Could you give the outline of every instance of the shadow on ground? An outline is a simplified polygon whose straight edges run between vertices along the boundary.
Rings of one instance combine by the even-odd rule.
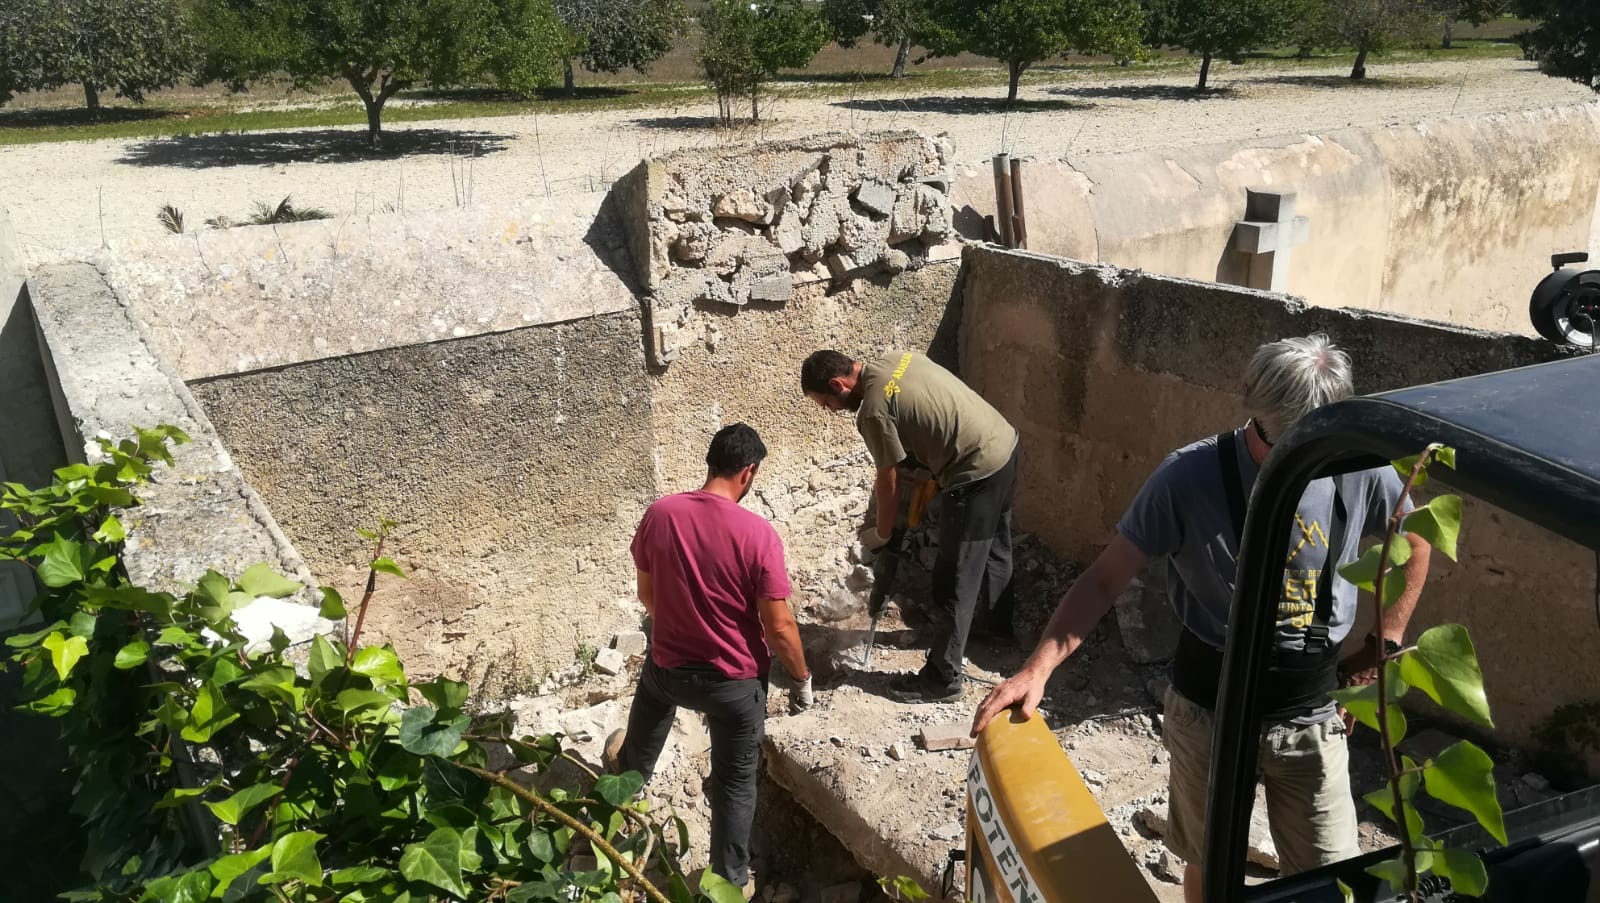
[[[1136,84],[1110,85],[1059,86],[1049,89],[1049,93],[1060,96],[1084,99],[1111,99],[1200,101],[1234,99],[1239,95],[1232,87],[1209,87],[1203,90],[1197,90],[1191,85],[1151,84]]]
[[[0,110],[0,129],[50,128],[72,126],[87,126],[126,122],[140,122],[182,117],[182,113],[173,109],[144,107],[102,107],[97,115],[91,115],[86,108],[53,108]]]
[[[129,165],[204,168],[309,162],[322,163],[351,162],[431,155],[480,156],[504,150],[512,136],[487,132],[426,128],[386,131],[379,147],[369,147],[364,128],[328,128],[235,134],[208,134],[159,138],[132,144],[116,162]]]
[[[1092,104],[1063,99],[1023,99],[1008,103],[1003,96],[988,97],[936,96],[908,96],[903,97],[865,98],[834,102],[832,106],[865,112],[884,113],[904,112],[952,115],[975,115],[1016,112],[1084,111],[1095,108]]]
[[[1418,76],[1386,77],[1381,74],[1369,76],[1363,79],[1352,79],[1345,75],[1313,75],[1283,74],[1260,77],[1254,80],[1260,83],[1315,88],[1358,90],[1394,90],[1437,87],[1452,83],[1448,80]],[[1381,68],[1381,61],[1369,65]]]
[[[672,116],[643,117],[633,120],[634,124],[642,128],[668,130],[712,129],[720,127],[720,121],[714,116],[680,115]],[[739,129],[740,125],[734,125],[729,132]]]

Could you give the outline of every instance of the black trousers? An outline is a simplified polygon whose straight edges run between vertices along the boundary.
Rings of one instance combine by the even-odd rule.
[[[649,781],[674,721],[677,706],[703,713],[710,729],[712,770],[710,869],[740,887],[749,881],[750,837],[756,804],[758,767],[766,713],[766,679],[731,680],[709,664],[663,669],[647,658],[630,710],[626,738],[619,757],[622,768],[639,772]]]
[[[1007,464],[990,477],[941,493],[938,532],[938,556],[933,570],[930,609],[932,643],[920,677],[929,688],[940,692],[959,690],[963,679],[962,658],[980,600],[986,613],[997,607],[1011,580],[1013,565],[1011,524],[1018,469],[1018,450],[1014,450]]]

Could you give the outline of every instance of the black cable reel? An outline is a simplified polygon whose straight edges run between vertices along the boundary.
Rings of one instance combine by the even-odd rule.
[[[1579,270],[1566,265],[1586,263],[1590,257],[1585,251],[1552,255],[1551,261],[1554,271],[1543,278],[1535,288],[1530,299],[1529,316],[1536,331],[1544,338],[1556,344],[1596,349],[1596,333],[1600,331],[1600,269]]]

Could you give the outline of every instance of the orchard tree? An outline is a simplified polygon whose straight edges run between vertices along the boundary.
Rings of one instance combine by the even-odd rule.
[[[734,99],[748,97],[751,104],[751,121],[759,120],[759,87],[783,68],[804,68],[828,40],[827,28],[815,10],[802,0],[710,0],[698,16],[703,32],[699,60],[708,83],[717,93],[720,122],[731,125]]]
[[[875,43],[897,49],[891,73],[892,78],[903,78],[912,46],[920,43],[928,29],[928,13],[926,0],[822,0],[821,13],[836,41],[843,47],[852,47],[870,33]]]
[[[590,72],[616,73],[627,67],[644,74],[648,66],[671,50],[675,39],[685,34],[688,22],[682,0],[555,0],[555,10],[573,39],[563,60],[566,90],[574,91],[574,59]]]
[[[1332,34],[1345,46],[1354,47],[1357,55],[1349,78],[1358,80],[1366,77],[1366,62],[1369,54],[1382,53],[1398,43],[1420,40],[1430,31],[1437,19],[1425,0],[1338,0],[1328,6]]]
[[[102,94],[108,91],[136,103],[142,102],[147,91],[174,85],[192,69],[194,52],[185,11],[177,0],[27,0],[5,4],[11,9],[3,13],[10,25],[0,24],[0,30],[6,31],[4,54],[10,62],[0,62],[0,68],[12,69],[10,90],[46,90],[68,85],[81,85],[89,113],[98,117]],[[8,86],[0,84],[0,96],[4,96]],[[0,73],[1,83],[9,77]]]
[[[951,55],[966,51],[1005,62],[1009,72],[1007,103],[1016,101],[1021,75],[1033,64],[1071,52],[1108,54],[1121,59],[1139,56],[1143,14],[1136,0],[992,0],[980,3],[969,0],[927,0],[931,28],[926,45],[934,55]]]
[[[381,138],[381,117],[385,103],[398,92],[421,83],[438,87],[488,82],[525,95],[560,78],[562,55],[571,38],[546,0],[200,0],[207,56],[201,77],[218,79],[235,91],[245,90],[249,82],[285,77],[298,89],[340,79],[347,81],[363,103],[368,121],[368,143],[376,146]]]
[[[1444,49],[1452,49],[1455,25],[1463,22],[1472,25],[1482,25],[1504,13],[1507,3],[1503,0],[1431,0],[1430,7],[1439,18],[1442,30],[1440,46]]]
[[[1518,0],[1518,16],[1538,21],[1537,27],[1518,35],[1518,39],[1538,60],[1541,71],[1550,76],[1571,79],[1600,93],[1600,5],[1593,0]]]
[[[1281,0],[1146,0],[1146,42],[1158,46],[1177,46],[1203,57],[1196,89],[1204,90],[1207,86],[1209,71],[1214,58],[1236,59],[1245,52],[1275,42],[1286,32],[1289,25],[1286,10],[1293,9]]]

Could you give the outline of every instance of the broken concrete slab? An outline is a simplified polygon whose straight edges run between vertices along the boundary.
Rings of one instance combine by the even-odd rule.
[[[930,752],[951,750],[970,749],[974,747],[976,741],[970,735],[970,724],[963,722],[925,726],[917,737],[923,749]]]
[[[614,648],[610,648],[597,651],[594,663],[595,670],[602,674],[613,676],[621,673],[626,669],[628,656],[624,653]]]
[[[893,213],[896,199],[896,191],[894,187],[873,178],[862,182],[856,190],[854,197],[855,201],[873,214],[886,217]]]
[[[1169,660],[1174,653],[1182,627],[1168,600],[1166,590],[1165,562],[1159,562],[1146,567],[1139,577],[1131,582],[1114,604],[1122,644],[1132,660],[1142,665]]]
[[[626,655],[641,655],[646,651],[648,639],[645,633],[641,631],[627,631],[613,636],[610,647]]]

